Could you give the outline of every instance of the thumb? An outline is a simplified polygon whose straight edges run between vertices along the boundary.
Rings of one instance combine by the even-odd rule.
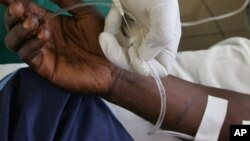
[[[118,34],[116,33],[120,32],[122,23],[122,18],[120,14],[117,9],[113,6],[112,6],[110,10],[108,15],[107,16],[105,20],[105,24],[104,31],[112,34]]]
[[[131,71],[131,68],[129,64],[128,51],[128,49],[120,46],[117,40],[112,34],[105,32],[104,32],[100,34],[99,39],[100,45],[103,52],[107,59],[116,65],[126,70]]]

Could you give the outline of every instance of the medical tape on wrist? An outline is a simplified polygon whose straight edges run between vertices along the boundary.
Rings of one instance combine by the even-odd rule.
[[[250,125],[250,121],[243,120],[242,123],[242,125]]]
[[[201,123],[197,133],[195,137],[194,141],[217,141],[223,124],[226,116],[228,104],[228,102],[227,100],[211,96],[208,96],[208,101],[204,115]]]

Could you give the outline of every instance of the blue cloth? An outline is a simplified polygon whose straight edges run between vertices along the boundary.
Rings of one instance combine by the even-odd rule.
[[[100,98],[92,95],[75,95],[61,89],[40,77],[29,68],[24,68],[10,75],[1,81],[0,82],[0,141],[133,141],[131,137],[123,127],[113,115],[109,109]]]

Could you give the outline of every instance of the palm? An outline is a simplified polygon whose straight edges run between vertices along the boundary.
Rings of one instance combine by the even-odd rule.
[[[49,40],[36,56],[29,61],[28,62],[38,73],[58,85],[70,90],[77,92],[104,92],[108,90],[112,82],[111,81],[112,66],[105,58],[99,46],[98,37],[100,33],[103,29],[103,21],[101,16],[96,12],[92,9],[88,9],[86,14],[83,13],[74,18],[62,16],[51,19],[48,23],[51,34],[52,33]]]

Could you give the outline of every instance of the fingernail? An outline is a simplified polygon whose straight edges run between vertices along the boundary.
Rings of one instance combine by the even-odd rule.
[[[24,8],[22,3],[18,1],[16,2],[14,2],[14,3],[10,5],[8,13],[11,17],[12,16],[22,17],[24,13]]]
[[[11,5],[8,10],[8,14],[11,16],[15,15],[13,13],[13,11]]]
[[[38,19],[37,18],[33,16],[30,16],[24,21],[23,26],[26,30],[27,29],[36,27],[38,24]]]
[[[37,36],[39,39],[48,40],[50,36],[50,32],[46,29],[42,29],[38,34]]]

